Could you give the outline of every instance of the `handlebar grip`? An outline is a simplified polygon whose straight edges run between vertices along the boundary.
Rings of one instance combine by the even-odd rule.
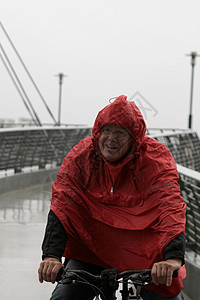
[[[177,270],[176,269],[173,273],[173,278],[177,278],[179,274],[179,271]]]
[[[56,280],[58,283],[62,278],[62,276],[64,272],[64,267],[62,267],[59,271],[57,275]]]

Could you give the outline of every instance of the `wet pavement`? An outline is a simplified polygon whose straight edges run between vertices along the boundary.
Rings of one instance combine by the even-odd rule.
[[[51,177],[45,184],[21,190],[0,195],[0,300],[44,300],[49,298],[54,285],[45,282],[41,285],[38,281],[37,271],[41,258],[41,244],[45,228],[47,214],[49,209],[51,193]],[[185,300],[190,300],[189,298],[185,297]]]
[[[49,283],[39,284],[37,276],[37,271],[41,258],[41,243],[44,233],[47,214],[49,209],[51,185],[44,186],[44,185],[0,195],[0,279],[0,300],[41,300],[48,299],[54,286]]]

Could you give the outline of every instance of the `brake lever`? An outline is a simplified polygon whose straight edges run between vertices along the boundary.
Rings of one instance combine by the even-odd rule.
[[[73,274],[75,273],[71,274],[66,272],[62,277],[62,278],[59,283],[64,284],[74,283],[72,282],[77,279],[78,275],[77,277],[77,274]]]
[[[65,272],[64,268],[61,268],[57,275],[56,280],[59,283],[64,284],[73,283],[74,280],[77,279],[78,275],[74,273],[69,272],[66,270]]]
[[[64,274],[64,268],[62,267],[59,271],[56,277],[56,281],[59,282],[61,281],[62,277]]]
[[[130,275],[129,278],[132,282],[138,286],[142,286],[151,284],[152,282],[152,280],[150,280],[151,274],[151,270],[147,270],[142,273],[136,274],[138,273]]]

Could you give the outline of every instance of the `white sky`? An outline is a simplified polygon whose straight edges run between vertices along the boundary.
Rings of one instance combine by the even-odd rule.
[[[62,112],[61,119],[62,123],[92,125],[98,111],[108,104],[108,99],[124,93],[130,98],[137,91],[159,112],[155,117],[151,111],[147,115],[146,122],[149,127],[187,128],[190,98],[191,70],[191,58],[184,55],[193,51],[200,53],[200,0],[70,0],[1,0],[0,13],[1,21],[35,81],[56,119],[58,118],[58,78],[54,76],[59,73],[66,73],[62,90]],[[0,118],[9,118],[30,117],[5,68],[0,59]],[[0,40],[42,122],[47,123],[52,122],[42,102],[30,84],[14,53],[0,27]],[[197,57],[196,62],[194,81],[193,112],[193,128],[200,132],[200,57]]]

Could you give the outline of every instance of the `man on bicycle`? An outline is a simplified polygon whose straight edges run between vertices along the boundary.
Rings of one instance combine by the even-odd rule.
[[[140,270],[152,268],[152,276],[153,284],[143,288],[141,294],[144,299],[158,300],[167,299],[182,300],[182,280],[185,276],[184,261],[185,239],[185,216],[186,206],[180,192],[180,188],[178,184],[178,174],[175,161],[169,151],[164,145],[152,138],[145,136],[146,125],[140,111],[134,102],[127,101],[127,97],[122,95],[99,112],[94,124],[91,137],[86,138],[73,148],[65,158],[57,175],[57,180],[53,183],[51,205],[43,245],[43,259],[39,268],[39,278],[40,282],[46,281],[54,283],[58,272],[63,265],[60,258],[65,257],[65,267],[73,269],[83,269],[98,275],[103,268],[117,268],[120,272],[126,270]],[[58,284],[52,295],[51,300],[71,299],[82,300],[91,300],[94,296],[93,290],[89,286],[65,285]],[[172,278],[173,270],[179,270],[179,278]]]

